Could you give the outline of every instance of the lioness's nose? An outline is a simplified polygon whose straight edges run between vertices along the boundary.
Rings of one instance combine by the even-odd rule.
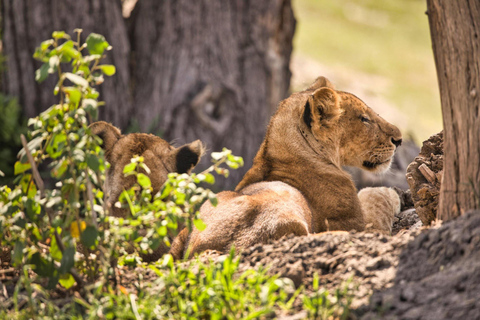
[[[399,147],[401,145],[402,141],[402,139],[396,140],[393,138],[391,140],[393,144],[397,147]]]

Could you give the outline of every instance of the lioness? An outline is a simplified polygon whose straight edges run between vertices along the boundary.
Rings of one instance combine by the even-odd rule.
[[[400,199],[396,192],[388,188],[366,188],[358,193],[349,174],[342,170],[342,166],[354,166],[374,172],[382,172],[388,169],[395,151],[403,139],[398,128],[384,120],[353,94],[336,90],[326,78],[321,77],[305,91],[293,94],[280,104],[268,127],[266,136],[254,160],[253,165],[233,192],[222,192],[218,194],[218,204],[215,208],[208,202],[201,207],[201,217],[208,227],[201,232],[195,229],[190,235],[185,228],[175,239],[170,252],[177,260],[187,254],[194,254],[208,249],[226,252],[233,244],[237,248],[243,248],[271,239],[278,239],[286,234],[305,235],[329,230],[362,231],[368,228],[390,234],[394,214],[400,210]]]
[[[112,216],[125,217],[127,214],[127,209],[114,206],[123,190],[131,188],[136,181],[134,176],[124,176],[123,169],[130,161],[134,155],[143,156],[144,162],[151,171],[149,175],[153,189],[152,194],[156,194],[161,188],[167,179],[167,175],[172,172],[185,173],[189,173],[199,161],[204,152],[203,144],[198,140],[180,147],[176,148],[172,146],[164,140],[154,135],[142,133],[133,133],[126,135],[122,135],[120,130],[111,124],[101,121],[90,124],[90,128],[92,132],[100,137],[103,141],[102,147],[105,151],[105,158],[110,163],[110,167],[107,172],[104,190],[108,204],[111,209]],[[164,253],[168,252],[168,247],[163,245],[151,255],[144,256],[144,260],[153,261],[161,257]]]

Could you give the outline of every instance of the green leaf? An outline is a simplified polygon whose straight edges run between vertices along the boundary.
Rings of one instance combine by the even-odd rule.
[[[87,166],[95,172],[98,172],[100,167],[100,161],[98,157],[96,155],[88,153],[86,158]]]
[[[149,178],[149,177],[142,173],[139,173],[137,176],[137,181],[140,186],[145,189],[151,187],[151,182]]]
[[[15,244],[12,254],[12,261],[14,266],[19,266],[22,262],[24,256],[23,251],[25,247],[24,243],[19,241],[16,241]]]
[[[87,99],[91,99],[96,102],[96,101],[92,99],[97,99],[99,96],[99,92],[97,91],[94,90],[96,89],[91,88],[91,92],[89,93],[87,93],[86,97]]]
[[[39,276],[46,277],[52,277],[56,271],[54,265],[53,260],[49,261],[41,257],[40,252],[35,252],[37,253],[33,254],[29,262],[29,263],[34,265],[34,270]]]
[[[57,261],[61,261],[62,259],[63,254],[62,253],[58,246],[56,239],[56,237],[52,235],[51,239],[50,252],[51,255],[53,259]]]
[[[213,192],[208,195],[209,200],[212,205],[212,206],[216,207],[218,204],[218,199],[216,195]]]
[[[93,118],[97,118],[97,108],[99,104],[98,101],[97,101],[93,99],[83,99],[82,102],[82,106],[88,114],[90,114]]]
[[[60,62],[60,60],[58,56],[54,56],[50,57],[48,64],[49,64],[48,74],[49,73],[54,73],[57,69],[58,66]]]
[[[195,219],[193,222],[195,226],[199,231],[203,231],[205,229],[207,225],[200,219]]]
[[[48,282],[46,288],[48,290],[53,290],[57,285],[59,278],[58,272],[57,270],[53,268],[53,264],[51,264],[52,269],[51,274],[47,277],[49,277]]]
[[[136,163],[130,163],[128,164],[124,167],[123,173],[125,174],[128,174],[132,172],[136,169]]]
[[[162,191],[160,198],[163,199],[164,199],[170,195],[173,190],[173,186],[170,184],[165,184]]]
[[[62,160],[64,161],[61,161],[56,165],[52,168],[51,172],[53,177],[57,178],[61,178],[64,174],[68,168],[68,166],[69,162],[66,160]]]
[[[71,82],[84,88],[88,87],[89,85],[87,80],[80,76],[72,73],[64,73],[65,77],[71,81]]]
[[[43,51],[47,50],[50,46],[54,44],[54,40],[52,39],[51,39],[41,42],[40,49]]]
[[[229,162],[237,164],[237,168],[243,166],[244,164],[243,158],[238,156],[235,156],[230,154],[227,158],[228,162],[227,163]]]
[[[221,152],[212,152],[211,155],[212,159],[217,161],[221,159],[223,159],[221,158],[225,155]]]
[[[237,169],[239,168],[239,164],[235,162],[232,162],[228,160],[226,162],[227,166],[228,166],[232,169]]]
[[[65,32],[63,31],[54,31],[52,34],[52,38],[57,39],[61,39],[65,37]]]
[[[46,149],[46,151],[50,156],[51,158],[55,159],[59,157],[62,153],[63,148],[64,148],[67,137],[64,133],[59,133],[54,136],[53,140],[49,143]]]
[[[27,195],[27,197],[31,198],[35,197],[36,193],[37,193],[37,189],[36,185],[32,182],[32,175],[30,174],[23,174],[20,181],[19,182],[19,186],[20,186],[23,193]]]
[[[30,169],[31,169],[31,167],[30,163],[22,163],[19,161],[17,161],[14,166],[14,174],[17,175],[26,171]]]
[[[81,57],[81,56],[80,52],[75,49],[74,46],[74,42],[70,40],[64,43],[57,48],[57,51],[62,54],[62,62],[68,62],[72,59],[76,59]]]
[[[44,63],[40,68],[36,70],[35,75],[35,80],[40,83],[41,83],[47,78],[49,73],[48,74],[49,67],[50,69],[49,63]]]
[[[133,255],[129,255],[124,258],[124,261],[125,265],[133,267],[136,267],[137,263],[137,260],[135,256]]]
[[[74,285],[75,281],[75,280],[71,274],[68,274],[60,276],[59,281],[60,285],[67,289],[71,288]]]
[[[99,54],[99,55],[103,54],[105,50],[109,47],[109,43],[105,40],[105,37],[99,34],[93,33],[92,33],[86,38],[87,48],[90,54]]]
[[[95,245],[98,236],[98,232],[96,228],[93,226],[87,226],[81,235],[81,241],[85,246],[89,248]]]
[[[208,183],[209,184],[213,184],[211,185],[215,184],[215,177],[210,173],[206,173],[205,176],[204,182]]]
[[[24,202],[24,206],[25,212],[30,220],[35,221],[36,221],[37,215],[38,214],[40,213],[41,209],[41,208],[36,201],[35,202],[32,198],[28,198],[27,201]]]
[[[64,274],[70,271],[70,270],[74,265],[74,258],[75,250],[73,247],[69,247],[64,250],[60,268],[59,269],[60,274]]]
[[[101,65],[99,66],[98,66],[102,71],[105,75],[110,76],[114,75],[116,71],[116,69],[114,65]]]
[[[167,227],[162,225],[162,227],[161,225],[158,229],[157,227],[157,232],[161,237],[162,235],[162,237],[167,235]]]
[[[66,87],[62,89],[67,95],[69,99],[69,101],[75,105],[76,106],[78,106],[79,103],[81,98],[81,91],[74,87]]]
[[[178,205],[184,205],[186,197],[187,196],[183,193],[176,190],[175,189],[174,195],[175,193],[175,203]]]

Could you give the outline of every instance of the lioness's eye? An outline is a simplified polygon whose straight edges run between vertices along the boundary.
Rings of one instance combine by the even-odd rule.
[[[370,119],[362,115],[363,116],[360,116],[361,121],[366,123],[370,122]]]

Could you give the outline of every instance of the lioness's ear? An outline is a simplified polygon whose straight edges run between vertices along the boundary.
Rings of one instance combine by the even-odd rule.
[[[342,112],[339,105],[339,98],[335,91],[329,88],[324,87],[316,90],[308,99],[305,105],[303,119],[306,124],[313,129],[319,129],[322,127],[329,127],[335,124]]]
[[[185,145],[176,149],[176,172],[181,173],[189,173],[191,169],[197,165],[200,159],[203,155],[205,151],[205,148],[200,140],[195,141]]]
[[[89,127],[93,134],[97,135],[103,140],[102,147],[106,152],[109,151],[115,144],[121,136],[121,131],[116,127],[109,123],[103,121],[99,121],[91,124]],[[107,152],[107,156],[109,153]],[[109,159],[106,160],[110,161]]]
[[[323,87],[327,87],[333,89],[335,89],[332,83],[326,78],[322,76],[320,77],[318,77],[313,84],[308,87],[307,90],[315,90]]]

